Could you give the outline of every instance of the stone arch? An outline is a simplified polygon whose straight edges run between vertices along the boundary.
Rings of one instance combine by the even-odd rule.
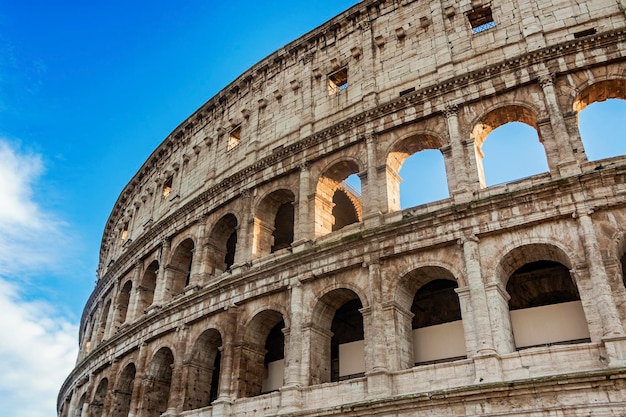
[[[132,396],[135,383],[136,368],[133,362],[126,364],[126,365],[116,378],[115,388],[113,394],[111,413],[111,417],[128,417],[129,415]]]
[[[484,154],[482,148],[487,137],[496,129],[506,124],[514,122],[519,122],[527,125],[531,127],[536,131],[540,142],[543,148],[543,144],[538,127],[538,122],[537,111],[531,106],[525,103],[516,103],[510,103],[502,104],[488,110],[478,117],[471,125],[472,130],[470,134],[474,141],[474,148],[479,179],[481,187],[485,187],[486,185],[483,163]],[[544,147],[543,150],[547,160],[547,153]]]
[[[361,198],[358,192],[343,182],[351,175],[361,172],[360,162],[352,158],[343,158],[328,165],[322,172],[317,183],[315,197],[315,236],[318,237],[340,229],[350,224],[362,221],[362,209]]]
[[[166,284],[164,294],[164,300],[168,300],[183,292],[185,287],[189,285],[195,245],[194,240],[188,237],[179,243],[173,252],[169,263],[166,268],[165,277]]]
[[[290,247],[294,239],[294,211],[295,195],[291,190],[285,189],[280,189],[271,192],[263,197],[257,206],[255,212],[253,238],[253,257],[259,257],[274,252],[278,250]]]
[[[282,331],[285,327],[284,315],[277,310],[267,309],[255,314],[249,322],[244,325],[245,332],[242,338],[241,346],[239,372],[238,397],[250,397],[276,390],[282,386],[284,382],[285,337]]]
[[[79,400],[77,404],[77,406],[73,414],[75,415],[72,417],[82,417],[83,415],[83,408],[84,410],[87,404],[87,392],[83,393]]]
[[[458,286],[458,280],[451,271],[440,266],[426,265],[414,269],[403,275],[396,285],[394,300],[396,304],[404,313],[398,315],[398,326],[404,330],[399,333],[406,336],[401,340],[397,340],[400,357],[400,367],[405,368],[420,364],[454,360],[465,357],[466,350],[459,298],[455,291]]]
[[[159,262],[154,259],[145,270],[139,286],[137,289],[138,303],[138,313],[144,313],[153,304],[157,278],[159,267]]]
[[[218,397],[221,365],[221,351],[223,340],[219,331],[215,329],[207,329],[196,340],[189,355],[188,360],[185,361],[187,379],[185,389],[185,399],[183,407],[184,410],[193,410],[209,406]]]
[[[128,279],[122,286],[118,293],[116,305],[117,305],[116,312],[116,317],[115,321],[118,327],[119,326],[123,325],[126,321],[128,314],[128,310],[133,287],[133,283],[131,279]]]
[[[218,275],[225,271],[230,270],[235,261],[237,245],[238,219],[234,214],[228,213],[219,219],[215,224],[209,233],[208,244],[210,248],[208,262],[209,274]]]
[[[105,301],[104,306],[101,311],[100,317],[98,323],[96,338],[96,343],[99,344],[105,337],[107,326],[107,322],[110,309],[111,309],[112,303],[110,298]]]
[[[505,286],[508,297],[509,321],[508,326],[511,330],[512,344],[518,348],[557,343],[572,343],[589,340],[589,331],[576,283],[570,272],[572,265],[570,258],[561,248],[550,244],[527,244],[513,248],[503,256],[496,267],[496,279]]]
[[[426,150],[440,150],[445,145],[445,141],[438,135],[432,132],[413,132],[392,143],[388,149],[386,155],[386,173],[387,205],[389,211],[396,211],[400,209],[400,184],[402,180],[399,173],[405,161],[413,155]]]
[[[167,347],[161,347],[153,356],[146,373],[146,382],[144,386],[140,416],[143,417],[158,417],[167,410],[169,401],[173,370],[174,360],[174,355],[171,349]]]
[[[105,402],[108,386],[108,379],[105,377],[100,380],[100,381],[94,394],[94,396],[89,406],[89,410],[88,417],[102,417],[104,410]]]
[[[607,78],[599,80],[594,80],[594,82],[586,84],[575,97],[571,105],[572,110],[576,113],[576,122],[578,129],[578,134],[585,150],[587,157],[591,151],[593,160],[608,157],[621,156],[622,152],[616,153],[614,148],[611,152],[598,152],[605,154],[598,158],[598,154],[593,157],[594,145],[597,149],[597,143],[591,142],[581,129],[581,115],[583,120],[585,120],[585,115],[581,113],[589,106],[596,103],[602,103],[611,99],[626,100],[626,78],[619,78],[615,76],[611,78]]]
[[[364,321],[361,312],[365,304],[360,296],[353,290],[344,286],[332,289],[318,298],[312,312],[312,318],[310,326],[310,384],[316,384],[341,380],[361,376],[365,370]]]

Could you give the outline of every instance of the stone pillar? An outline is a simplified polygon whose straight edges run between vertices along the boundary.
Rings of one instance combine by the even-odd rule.
[[[148,357],[151,351],[144,342],[140,347],[138,358],[135,364],[136,370],[130,404],[128,417],[141,417],[141,411],[142,395],[143,395],[145,386],[147,382],[144,378],[146,374],[146,368],[148,365]]]
[[[238,322],[239,310],[237,306],[230,306],[224,314],[226,316],[227,324],[226,329],[221,350],[221,361],[220,378],[218,390],[218,397],[212,404],[226,403],[231,404],[234,399],[233,393],[235,392],[233,386],[237,378],[233,378],[235,370],[234,362],[235,340]]]
[[[302,377],[303,374],[302,363],[303,352],[302,345],[303,295],[302,284],[297,277],[292,277],[290,284],[290,318],[289,341],[286,354],[285,375],[285,386],[304,386],[306,384]]]
[[[496,351],[500,353],[507,352],[515,352],[515,347],[509,310],[509,304],[510,296],[500,282],[491,282],[486,287],[486,293],[489,306],[489,312],[492,334]]]
[[[383,329],[388,345],[385,347],[387,351],[387,360],[390,372],[411,368],[415,363],[411,340],[412,338],[412,319],[414,314],[406,310],[394,302],[389,302],[382,306]]]
[[[561,111],[559,107],[554,86],[553,75],[549,73],[544,72],[538,79],[542,89],[550,118],[550,123],[553,131],[556,144],[559,151],[559,171],[562,176],[574,175],[582,173],[574,156],[571,144],[569,141],[569,137]]]
[[[603,337],[620,336],[625,334],[623,329],[608,280],[597,238],[590,215],[594,212],[591,210],[586,213],[579,214],[578,221],[584,245],[586,260],[588,264],[589,275],[594,293],[594,298],[602,321]]]
[[[252,258],[252,245],[254,222],[254,214],[252,211],[252,196],[250,190],[242,190],[241,197],[242,202],[239,228],[237,235],[237,245],[234,263],[231,269],[235,269],[243,264]]]
[[[463,249],[466,269],[466,273],[470,295],[470,302],[474,319],[474,329],[476,333],[477,348],[476,353],[478,354],[474,357],[475,371],[475,383],[497,381],[501,379],[501,369],[493,341],[487,297],[481,271],[479,246],[477,237],[472,234],[463,238],[461,242]]]
[[[372,33],[372,26],[370,21],[365,20],[360,23],[361,35],[361,40],[360,44],[364,46],[362,50],[358,47],[355,47],[351,50],[353,58],[361,60],[360,67],[363,71],[362,81],[361,85],[364,108],[369,109],[378,106],[378,98],[376,80],[376,64],[374,54],[376,48]]]
[[[189,287],[198,287],[205,283],[206,273],[205,269],[206,247],[206,226],[207,218],[206,216],[202,216],[199,222],[196,234],[196,244],[193,251],[193,255],[190,273],[190,278]]]
[[[310,166],[306,163],[302,163],[300,166],[299,191],[298,197],[297,216],[294,216],[294,241],[292,245],[295,253],[305,242],[312,240],[311,224],[313,223],[310,214],[310,207],[311,201],[309,200],[310,186]]]
[[[142,315],[137,310],[140,303],[141,293],[141,273],[143,269],[143,261],[140,259],[136,259],[134,267],[132,281],[132,292],[129,301],[125,323],[132,323]]]
[[[477,356],[478,346],[477,336],[475,326],[475,319],[473,313],[471,302],[471,298],[469,286],[455,288],[455,291],[458,295],[465,341],[467,356],[469,357],[473,357]]]
[[[177,335],[177,339],[175,349],[176,356],[174,358],[168,403],[168,408],[163,415],[178,415],[179,412],[183,411],[184,401],[184,385],[183,372],[184,353],[186,350],[186,332],[187,328],[183,325],[176,329]]]
[[[157,273],[156,282],[155,293],[154,295],[153,306],[157,306],[161,305],[165,300],[167,289],[167,278],[166,273],[171,247],[171,238],[166,238],[162,240],[160,255],[159,258],[159,269]]]
[[[111,412],[115,398],[115,384],[117,383],[116,378],[118,374],[120,363],[119,358],[114,358],[110,367],[107,391],[105,397],[103,407],[103,416],[109,416]]]
[[[119,281],[115,281],[114,285],[111,291],[111,304],[107,313],[105,328],[103,338],[103,340],[109,339],[115,332],[117,328],[114,323],[115,321],[117,310],[117,298],[119,290]]]
[[[377,162],[377,142],[375,133],[366,133],[365,138],[367,157],[367,166],[365,176],[361,176],[362,194],[363,220],[368,227],[374,227],[380,224],[379,215],[383,208],[381,207],[382,195],[381,189],[382,187],[378,180],[377,169],[376,170]]]
[[[448,179],[448,187],[451,188],[451,184],[456,184],[453,194],[455,199],[465,201],[472,198],[472,190],[478,189],[484,184],[484,180],[481,181],[473,141],[463,141],[461,137],[458,118],[458,107],[455,105],[450,105],[446,107],[444,114],[446,118],[450,140],[450,145],[452,164],[448,163],[445,167],[453,166],[454,170],[450,172],[447,171],[447,177],[454,176],[453,180]]]
[[[315,119],[315,107],[313,97],[315,89],[313,83],[313,75],[311,67],[314,55],[314,52],[307,52],[302,58],[302,62],[303,66],[301,76],[303,83],[301,90],[302,98],[302,111],[300,123],[300,138],[307,137],[313,133],[313,123]]]

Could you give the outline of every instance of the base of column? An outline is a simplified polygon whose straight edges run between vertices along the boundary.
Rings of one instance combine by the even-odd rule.
[[[608,358],[607,357],[609,367],[622,367],[626,366],[626,336],[622,335],[620,336],[611,336],[602,338],[602,342],[606,351]]]
[[[277,416],[287,415],[302,410],[303,400],[301,390],[299,385],[295,384],[291,384],[282,387],[278,390],[281,392],[281,405]]]
[[[475,371],[475,382],[476,384],[502,381],[502,369],[499,356],[495,353],[487,353],[473,358]]]
[[[303,239],[295,241],[291,244],[292,252],[293,254],[298,253],[306,250],[312,247],[313,243],[311,240]]]
[[[386,369],[382,368],[378,368],[370,371],[366,373],[367,381],[367,386],[368,398],[389,397],[392,393],[392,380],[391,373]]]
[[[211,417],[227,417],[231,415],[231,410],[233,402],[230,398],[220,397],[214,401],[211,405],[212,406],[212,410]]]

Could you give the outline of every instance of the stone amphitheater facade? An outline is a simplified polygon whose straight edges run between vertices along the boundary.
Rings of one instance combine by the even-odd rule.
[[[625,416],[626,403],[626,156],[588,161],[577,123],[578,113],[593,102],[626,97],[626,0],[462,1],[365,0],[257,63],[190,116],[163,141],[122,191],[106,224],[101,247],[97,284],[85,307],[80,328],[80,351],[76,365],[59,392],[57,411],[60,417],[253,416],[479,416]],[[485,186],[481,146],[492,129],[516,120],[534,128],[545,151],[548,172],[496,186]],[[402,210],[399,203],[400,168],[407,157],[423,150],[440,150],[445,166],[449,198]],[[343,181],[352,174],[359,175],[360,192]]]

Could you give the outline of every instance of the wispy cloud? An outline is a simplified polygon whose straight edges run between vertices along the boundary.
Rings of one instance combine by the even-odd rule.
[[[18,146],[0,138],[0,253],[0,358],[0,401],[4,415],[15,417],[47,417],[55,415],[56,397],[61,384],[72,368],[77,354],[77,325],[64,318],[60,311],[37,295],[37,283],[24,279],[30,273],[43,276],[59,262],[64,245],[63,223],[37,203],[35,188],[44,172],[44,165],[40,155],[20,150]]]

